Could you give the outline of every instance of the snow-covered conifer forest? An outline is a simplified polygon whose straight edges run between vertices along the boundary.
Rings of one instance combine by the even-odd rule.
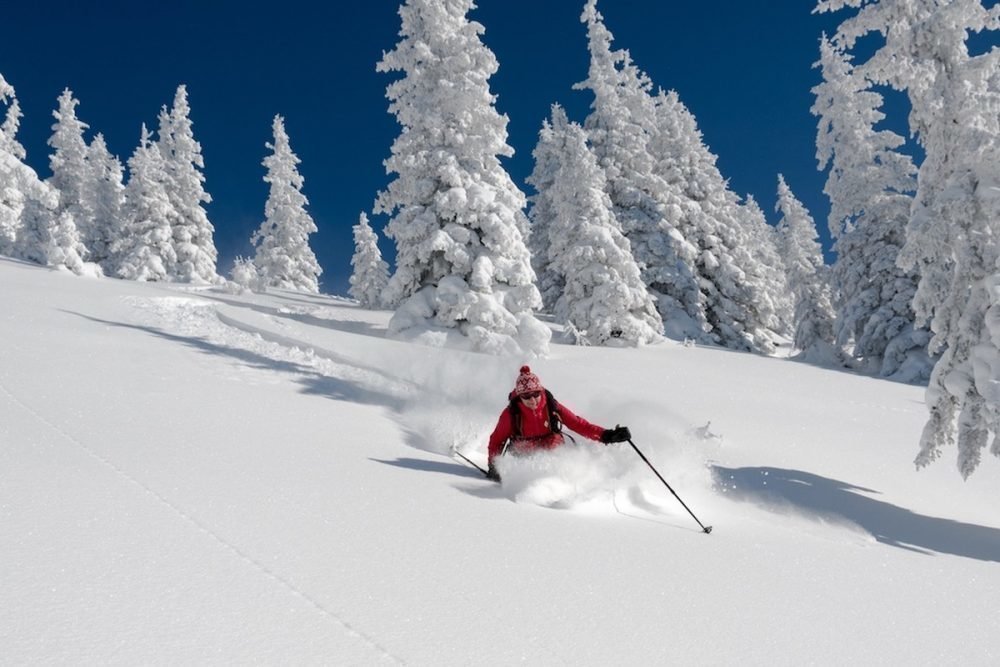
[[[550,335],[540,315],[566,326],[580,345],[652,345],[664,337],[765,354],[790,345],[793,358],[909,382],[929,382],[929,411],[917,465],[933,462],[946,445],[957,444],[962,475],[974,472],[985,448],[999,456],[1000,396],[992,389],[1000,374],[997,243],[1000,74],[996,48],[972,56],[967,44],[971,36],[1000,29],[1000,8],[974,0],[948,0],[919,4],[898,0],[821,0],[815,11],[844,13],[839,30],[818,40],[819,84],[813,89],[818,169],[825,170],[836,261],[825,266],[815,221],[780,174],[772,227],[755,200],[731,190],[692,113],[666,81],[654,82],[616,41],[594,0],[581,7],[591,65],[578,88],[592,93],[591,114],[575,121],[557,104],[539,132],[529,195],[506,172],[500,158],[511,155],[506,124],[488,84],[500,63],[481,39],[487,27],[470,18],[473,0],[407,0],[401,4],[399,41],[376,65],[392,77],[385,92],[401,131],[385,163],[389,178],[372,211],[386,216],[385,234],[396,246],[390,271],[365,212],[356,228],[351,293],[366,307],[394,310],[388,335],[430,345],[447,345],[496,354],[546,355]],[[103,134],[78,116],[81,102],[68,87],[55,100],[47,179],[28,166],[17,133],[23,118],[15,89],[0,74],[0,253],[82,275],[264,290],[278,288],[318,293],[321,271],[309,239],[320,231],[309,213],[300,166],[281,117],[276,115],[263,178],[270,186],[251,259],[239,259],[223,279],[206,205],[211,199],[185,84],[179,85],[172,103],[161,108],[155,133],[144,128],[127,162],[109,153]],[[922,160],[902,150],[907,140],[882,125],[884,90],[900,91],[910,100],[909,130],[921,148]],[[880,47],[856,53],[858,41],[879,34]]]
[[[550,335],[540,316],[564,325],[579,344],[635,347],[671,339],[769,355],[790,345],[792,358],[908,382],[928,382],[929,417],[916,462],[923,466],[957,443],[961,473],[972,474],[986,449],[999,456],[1000,397],[992,388],[1000,371],[997,244],[996,150],[1000,101],[997,49],[971,55],[969,37],[998,29],[1000,10],[976,0],[918,3],[901,0],[821,0],[815,11],[844,14],[836,34],[817,36],[819,85],[813,87],[818,169],[826,171],[835,262],[826,265],[818,240],[817,223],[793,193],[794,175],[779,176],[772,226],[753,197],[732,191],[693,114],[667,82],[653,82],[613,36],[594,0],[581,7],[590,69],[577,88],[593,94],[589,116],[571,120],[557,103],[539,133],[529,194],[510,178],[501,160],[512,153],[490,81],[500,63],[481,39],[487,28],[469,17],[474,1],[407,0],[401,4],[399,42],[378,61],[376,69],[391,76],[385,92],[400,132],[384,161],[389,178],[372,211],[385,216],[384,235],[396,245],[390,271],[365,213],[356,228],[351,294],[367,307],[393,309],[389,336],[430,345],[450,345],[494,354],[547,355]],[[81,102],[68,87],[55,100],[47,179],[28,166],[17,136],[22,114],[16,92],[0,75],[0,177],[0,254],[85,275],[258,290],[279,288],[318,293],[321,270],[308,238],[321,231],[310,215],[300,165],[281,117],[276,115],[263,178],[271,186],[259,227],[250,240],[256,254],[219,276],[202,153],[185,84],[160,111],[155,133],[143,127],[135,151],[126,161],[109,153],[103,134],[80,117]],[[921,150],[921,159],[903,150],[907,140],[884,127],[883,90],[904,93],[910,102],[909,130]],[[859,52],[856,44],[874,33],[881,46]]]

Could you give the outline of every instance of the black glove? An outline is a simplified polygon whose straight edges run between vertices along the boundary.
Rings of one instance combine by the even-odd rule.
[[[629,429],[624,426],[616,426],[615,428],[605,430],[601,436],[601,442],[606,444],[623,442],[631,440],[631,434]]]
[[[501,481],[501,477],[492,463],[488,465],[488,470],[486,474],[486,478],[493,481],[500,483]]]

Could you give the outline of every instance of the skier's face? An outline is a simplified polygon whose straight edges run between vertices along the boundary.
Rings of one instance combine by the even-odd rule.
[[[537,408],[540,402],[541,392],[535,392],[524,393],[520,397],[522,401],[529,409],[533,410]]]

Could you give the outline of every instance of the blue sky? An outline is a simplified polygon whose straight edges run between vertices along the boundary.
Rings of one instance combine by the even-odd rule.
[[[68,86],[80,101],[78,116],[92,127],[86,138],[103,132],[112,152],[125,161],[135,148],[143,121],[154,129],[160,105],[171,104],[177,84],[187,84],[195,134],[205,154],[206,188],[215,200],[208,206],[220,255],[220,271],[227,273],[235,256],[252,254],[249,237],[261,222],[267,193],[262,164],[274,114],[282,114],[306,184],[304,190],[320,230],[311,242],[324,269],[323,290],[345,293],[353,248],[351,229],[361,211],[370,212],[376,193],[390,181],[382,164],[398,131],[383,94],[391,76],[374,72],[377,60],[396,43],[400,25],[395,0],[338,3],[180,0],[168,4],[112,0],[87,4],[57,0],[52,2],[17,2],[4,9],[6,33],[0,43],[0,72],[15,87],[25,115],[18,137],[28,150],[28,162],[44,177],[49,176],[47,141],[58,94]],[[812,0],[769,2],[688,2],[656,0],[599,0],[599,7],[616,41],[661,88],[675,89],[697,118],[704,136],[736,193],[755,195],[773,224],[777,172],[782,174],[819,222],[824,241],[828,206],[815,159],[816,119],[810,114],[820,33],[831,32],[842,17],[812,15]],[[485,25],[484,42],[496,53],[501,69],[491,81],[499,110],[509,116],[509,142],[517,154],[504,163],[524,192],[539,128],[554,101],[564,105],[573,120],[584,121],[592,96],[571,86],[587,77],[586,28],[578,21],[584,0],[482,0],[469,16]],[[391,260],[392,243],[382,238],[382,252]],[[371,223],[380,230],[387,218],[375,215]]]

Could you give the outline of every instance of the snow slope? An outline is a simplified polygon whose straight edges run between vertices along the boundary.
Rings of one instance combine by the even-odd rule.
[[[921,389],[760,356],[666,343],[634,351],[554,345],[551,358],[529,362],[556,396],[593,422],[630,425],[637,443],[712,534],[707,536],[629,448],[581,442],[550,457],[506,462],[503,488],[448,455],[453,445],[478,462],[522,359],[501,359],[385,340],[388,313],[364,311],[345,300],[283,292],[244,296],[173,286],[84,279],[0,258],[0,663],[155,664],[231,663],[456,665],[461,664],[998,664],[1000,653],[995,607],[1000,595],[1000,462],[990,459],[965,483],[948,460],[918,473],[911,466],[925,414]]]

